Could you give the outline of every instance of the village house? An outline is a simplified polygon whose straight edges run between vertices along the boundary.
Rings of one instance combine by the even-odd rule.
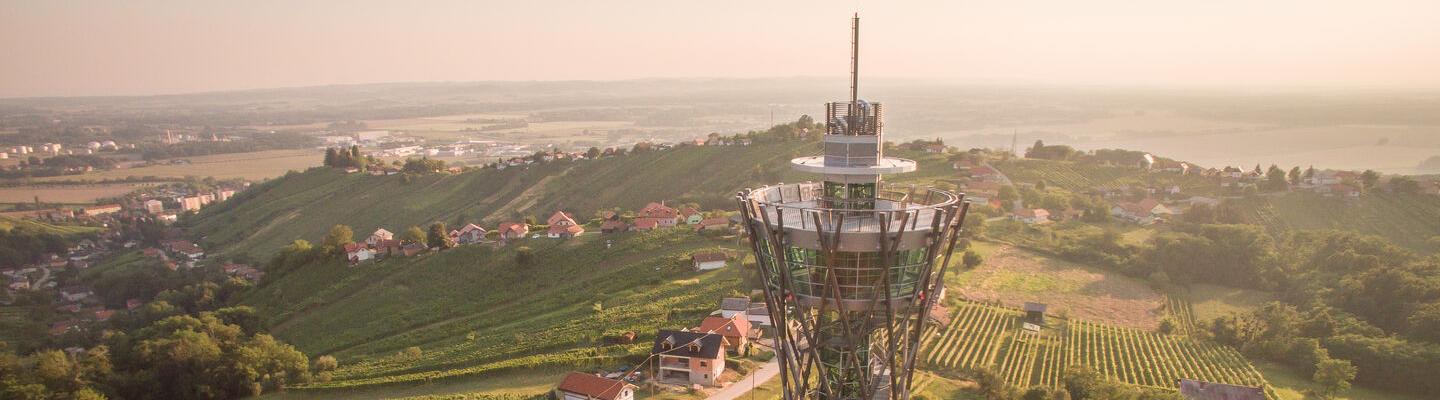
[[[375,253],[375,256],[384,256],[403,255],[403,244],[401,240],[397,239],[390,239],[388,240],[383,240],[377,243],[372,249]]]
[[[661,329],[657,334],[651,353],[658,357],[656,378],[663,381],[680,382],[710,386],[718,386],[720,375],[724,372],[725,362],[723,339],[720,335],[698,332],[691,332]]]
[[[685,207],[679,214],[682,222],[688,225],[696,225],[703,221],[703,216],[701,212],[691,207]]]
[[[697,225],[697,231],[721,231],[729,229],[729,220],[724,217],[714,217],[712,218],[706,218],[700,221]]]
[[[21,276],[11,276],[7,287],[12,290],[26,290],[30,289],[30,283],[27,277]]]
[[[657,203],[651,202],[639,211],[635,220],[637,229],[648,229],[672,227],[677,225],[679,221],[679,215],[677,210],[673,208],[665,206],[663,202]],[[642,225],[649,226],[645,228],[641,228]]]
[[[744,351],[748,343],[751,324],[746,315],[737,315],[730,317],[712,316],[706,317],[694,331],[720,335],[724,340],[722,344],[728,351],[738,354]]]
[[[568,238],[578,236],[584,233],[584,228],[578,224],[571,216],[561,211],[556,211],[547,221],[548,226],[547,231],[547,236],[551,238]]]
[[[394,238],[394,234],[391,232],[383,228],[379,228],[375,231],[364,240],[364,243],[368,246],[374,247],[380,242],[384,240],[390,240]]]
[[[1165,217],[1174,214],[1174,212],[1156,200],[1151,198],[1147,198],[1138,202],[1126,202],[1118,204],[1111,209],[1111,214],[1118,217],[1143,225],[1147,225],[1152,224]]]
[[[725,267],[728,257],[723,252],[698,252],[692,254],[692,264],[696,270],[701,271],[717,269]]]
[[[1004,175],[994,168],[989,166],[982,165],[969,168],[970,177],[972,181],[991,182],[1000,183],[1004,181]]]
[[[635,386],[626,382],[578,372],[569,372],[557,388],[557,400],[633,400]]]
[[[1046,224],[1051,222],[1050,218],[1050,214],[1048,210],[1037,208],[1036,209],[1022,208],[1014,211],[1012,218],[1027,224]]]
[[[180,205],[182,211],[197,211],[203,206],[202,199],[198,196],[181,197],[178,202]]]
[[[424,252],[427,248],[423,244],[417,243],[410,243],[402,246],[401,251],[404,256],[408,257],[412,257],[420,253]]]
[[[522,222],[506,222],[498,225],[497,230],[498,233],[501,238],[507,240],[525,238],[529,231],[529,226]]]
[[[624,232],[629,230],[629,224],[622,220],[617,218],[613,219],[607,219],[603,221],[600,228],[602,233],[617,233]]]
[[[86,216],[98,216],[118,212],[122,210],[121,206],[117,204],[107,204],[103,205],[100,205],[82,208],[82,214]]]
[[[169,247],[170,251],[176,254],[176,255],[192,261],[200,259],[204,257],[204,251],[198,246],[191,242],[183,240],[170,242]]]
[[[479,243],[484,242],[486,233],[487,233],[485,229],[475,224],[466,224],[465,226],[455,232],[453,236],[455,243],[462,245],[476,244]]]
[[[750,301],[748,298],[740,297],[727,297],[722,299],[720,305],[720,316],[727,319],[737,315],[743,315],[747,313],[750,305]]]
[[[68,302],[78,302],[84,300],[93,296],[93,291],[86,287],[75,285],[70,285],[60,289],[59,293],[61,298]]]
[[[127,311],[132,311],[139,308],[145,304],[140,299],[132,298],[126,300],[126,304],[125,306]]]
[[[374,257],[374,252],[363,244],[352,243],[344,244],[344,250],[346,254],[346,258],[351,265],[354,265],[364,261],[370,260]]]

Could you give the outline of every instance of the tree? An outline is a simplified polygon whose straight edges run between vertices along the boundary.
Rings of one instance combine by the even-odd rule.
[[[411,226],[401,234],[400,240],[405,243],[427,243],[427,233],[418,226]]]
[[[1311,165],[1306,169],[1304,173],[1303,178],[1307,179],[1312,178],[1316,172],[1315,168]]]
[[[1348,360],[1334,359],[1327,359],[1319,362],[1316,366],[1316,371],[1312,379],[1320,386],[1318,392],[1322,397],[1329,398],[1350,388],[1350,383],[1356,375],[1356,369]]]
[[[1363,186],[1367,191],[1374,188],[1378,181],[1380,177],[1378,172],[1371,170],[1366,170],[1362,173],[1360,178]]]
[[[1291,185],[1299,185],[1301,182],[1301,171],[1297,165],[1289,171],[1288,175],[1289,181]]]
[[[1013,185],[1005,185],[1000,187],[998,194],[998,196],[1002,203],[1002,208],[1012,206],[1012,202],[1020,197],[1018,192]]]
[[[597,147],[590,147],[585,154],[586,158],[592,159],[596,159],[600,156],[601,152]]]
[[[336,162],[337,154],[336,149],[327,146],[324,157],[323,165],[329,167],[334,167]]]
[[[333,254],[338,254],[343,251],[345,245],[353,243],[353,231],[349,226],[341,224],[333,226],[327,234],[322,243],[322,248],[325,252]]]
[[[1281,191],[1288,190],[1288,184],[1285,171],[1281,169],[1277,166],[1272,164],[1266,172],[1266,188],[1273,191]]]
[[[962,258],[962,262],[966,269],[972,269],[979,266],[983,263],[983,258],[979,254],[972,250],[966,250]]]
[[[454,247],[454,240],[449,235],[446,226],[443,222],[436,222],[430,226],[427,235],[427,246],[432,248],[447,249]]]
[[[338,363],[335,357],[328,355],[322,355],[324,356],[317,357],[313,363],[313,369],[317,372],[325,372],[334,370],[338,367]]]

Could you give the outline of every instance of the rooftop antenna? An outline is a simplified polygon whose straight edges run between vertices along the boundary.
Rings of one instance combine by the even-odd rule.
[[[859,47],[859,18],[857,12],[852,19],[852,55],[850,77],[850,98],[852,107],[858,103],[858,69]]]

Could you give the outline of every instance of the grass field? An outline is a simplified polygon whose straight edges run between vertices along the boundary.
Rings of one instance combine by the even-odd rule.
[[[393,385],[323,390],[296,390],[264,395],[257,398],[264,400],[284,400],[299,399],[322,400],[339,400],[363,398],[372,399],[384,398],[391,399],[458,396],[456,398],[484,398],[481,396],[537,396],[550,392],[569,370],[564,368],[533,368],[498,372],[479,377],[456,379],[407,385]]]
[[[986,367],[994,369],[1009,384],[1020,387],[1035,385],[1060,386],[1064,368],[1073,365],[1084,365],[1119,381],[1134,385],[1173,390],[1175,380],[1182,377],[1217,382],[1254,385],[1265,385],[1265,379],[1239,353],[1229,348],[1179,335],[1169,336],[1133,329],[1075,319],[1050,318],[1040,333],[1025,332],[1019,325],[1022,315],[1018,310],[966,302],[957,305],[950,327],[929,327],[924,336],[922,359],[931,367],[967,368]]]
[[[1265,376],[1280,400],[1308,400],[1317,398],[1313,396],[1307,396],[1307,393],[1315,387],[1310,377],[1304,376],[1297,372],[1284,366],[1260,360],[1253,365]],[[1350,390],[1334,397],[1333,400],[1419,400],[1423,397],[1377,390],[1363,387],[1353,386]]]
[[[1194,284],[1180,294],[1191,306],[1195,320],[1203,323],[1214,319],[1223,316],[1251,311],[1260,307],[1266,303],[1278,299],[1272,293],[1207,284]]]
[[[101,171],[78,175],[38,178],[37,181],[62,181],[116,179],[131,177],[179,178],[188,177],[213,177],[217,179],[234,179],[261,180],[280,176],[291,170],[300,170],[321,165],[323,153],[303,148],[302,150],[275,150],[190,157],[183,157],[191,164],[173,165],[159,165]]]
[[[0,187],[0,203],[32,203],[38,197],[40,201],[47,203],[82,204],[93,204],[96,199],[119,196],[153,183],[120,183],[115,184],[56,185],[52,184],[37,184],[20,186]]]
[[[38,323],[29,316],[29,311],[24,308],[15,306],[0,306],[0,341],[8,343],[11,349],[25,350],[34,344],[34,339],[46,333],[46,327],[42,324]]]
[[[1241,200],[1236,203],[1241,205],[1249,222],[1265,226],[1272,234],[1280,234],[1290,230],[1311,229],[1338,229],[1382,236],[1395,243],[1421,252],[1432,253],[1439,251],[1426,241],[1432,237],[1440,235],[1440,197],[1423,195],[1406,195],[1376,192],[1354,199],[1328,197],[1306,192],[1295,192],[1276,196],[1266,196]]]
[[[261,309],[276,335],[311,355],[332,354],[342,361],[332,381],[310,384],[307,389],[336,388],[433,382],[441,379],[475,377],[518,368],[576,368],[623,363],[623,358],[648,352],[646,340],[657,328],[691,326],[715,308],[719,298],[741,289],[740,272],[733,268],[701,273],[691,271],[686,256],[697,249],[733,245],[733,240],[706,239],[684,230],[613,236],[588,235],[570,240],[534,239],[498,249],[470,246],[408,259],[395,259],[348,268],[337,262],[306,266],[247,295],[241,302]],[[530,265],[516,265],[514,250],[521,245],[533,248],[537,259]],[[630,330],[640,334],[636,344],[607,344],[607,339]],[[395,354],[413,345],[422,349],[422,355],[413,358]],[[608,249],[605,240],[615,240]]]
[[[985,302],[1000,302],[1006,306],[1018,308],[1025,302],[1047,303],[1051,313],[1067,314],[1071,317],[1142,329],[1152,330],[1157,328],[1165,297],[1153,290],[1144,282],[1115,273],[1056,259],[1010,246],[1003,246],[992,250],[980,267],[947,277],[947,285],[964,299]]]

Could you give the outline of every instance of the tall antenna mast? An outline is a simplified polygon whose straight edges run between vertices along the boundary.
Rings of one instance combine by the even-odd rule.
[[[858,104],[858,69],[859,47],[859,22],[858,13],[856,13],[852,20],[852,55],[850,81],[850,98],[852,105]]]

